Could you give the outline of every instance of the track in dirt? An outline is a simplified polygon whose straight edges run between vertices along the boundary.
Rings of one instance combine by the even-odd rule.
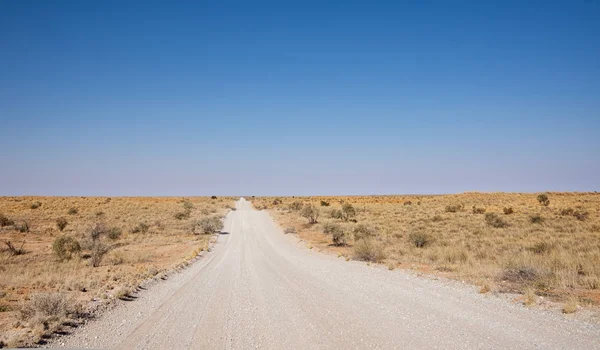
[[[357,262],[350,262],[300,247],[287,236],[283,235],[266,212],[253,210],[251,204],[242,198],[236,204],[237,210],[230,212],[225,219],[225,229],[213,251],[181,274],[143,294],[140,298],[89,324],[72,336],[59,341],[65,346],[78,347],[137,349],[234,348],[307,349],[374,348],[449,349],[570,348],[585,349],[600,348],[600,327],[513,305],[495,297],[480,295],[465,287],[419,277],[400,271],[391,271]]]

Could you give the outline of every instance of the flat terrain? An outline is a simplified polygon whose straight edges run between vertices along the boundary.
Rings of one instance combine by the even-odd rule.
[[[200,219],[213,216],[222,217],[234,202],[233,198],[149,198],[65,197],[0,197],[0,344],[13,346],[33,345],[52,332],[71,329],[66,324],[77,322],[89,311],[88,307],[109,304],[116,299],[126,299],[145,279],[161,277],[165,272],[181,266],[207,248],[214,236],[194,233],[193,225]],[[64,256],[57,256],[54,243],[65,238]],[[64,225],[61,231],[59,223]]]
[[[570,313],[583,309],[597,311],[600,304],[600,193],[559,193],[537,194],[503,193],[465,193],[451,195],[423,196],[278,197],[264,197],[252,199],[255,206],[269,211],[284,230],[294,233],[312,247],[351,259],[369,261],[382,264],[391,269],[398,267],[469,282],[480,287],[482,293],[495,292],[519,293],[517,301],[525,304],[546,307],[549,300],[561,304],[564,312]],[[312,209],[319,213],[317,223],[310,224],[304,209]],[[349,215],[343,213],[345,206]]]
[[[139,349],[177,348],[267,348],[272,349],[339,348],[490,349],[595,349],[600,348],[600,326],[508,303],[499,298],[479,293],[473,288],[458,283],[421,278],[398,269],[391,271],[380,265],[351,261],[307,249],[294,235],[284,235],[266,211],[253,210],[249,202],[241,199],[226,217],[224,230],[213,249],[182,272],[138,295],[138,299],[75,331],[72,336],[58,339],[49,345],[71,347]]]

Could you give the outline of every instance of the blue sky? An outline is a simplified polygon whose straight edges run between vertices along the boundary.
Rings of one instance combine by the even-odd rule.
[[[304,195],[423,193],[450,193],[466,191],[600,191],[600,0],[585,1],[419,1],[388,3],[364,2],[245,2],[1,1],[0,10],[0,195]]]

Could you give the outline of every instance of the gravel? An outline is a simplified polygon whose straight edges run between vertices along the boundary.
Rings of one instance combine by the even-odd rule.
[[[600,326],[510,303],[491,295],[483,295],[464,285],[420,277],[400,270],[389,271],[383,268],[315,252],[299,245],[292,235],[283,235],[266,212],[253,210],[250,203],[241,198],[225,220],[225,229],[212,250],[186,269],[140,293],[135,301],[125,302],[67,336],[55,339],[49,345],[53,347],[142,349],[197,348],[341,349],[346,348],[477,349],[600,349]]]

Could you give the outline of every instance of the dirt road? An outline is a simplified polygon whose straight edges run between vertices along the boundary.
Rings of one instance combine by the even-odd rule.
[[[130,302],[75,332],[73,336],[60,339],[55,346],[132,349],[137,348],[166,349],[204,348],[333,349],[365,348],[444,349],[600,349],[600,327],[508,303],[494,296],[481,295],[466,286],[418,277],[398,270],[393,271],[318,253],[298,245],[292,237],[284,235],[277,229],[268,213],[252,210],[250,203],[241,198],[236,204],[237,210],[229,213],[225,221],[225,229],[213,251],[194,264],[184,272],[142,294],[138,300]]]

